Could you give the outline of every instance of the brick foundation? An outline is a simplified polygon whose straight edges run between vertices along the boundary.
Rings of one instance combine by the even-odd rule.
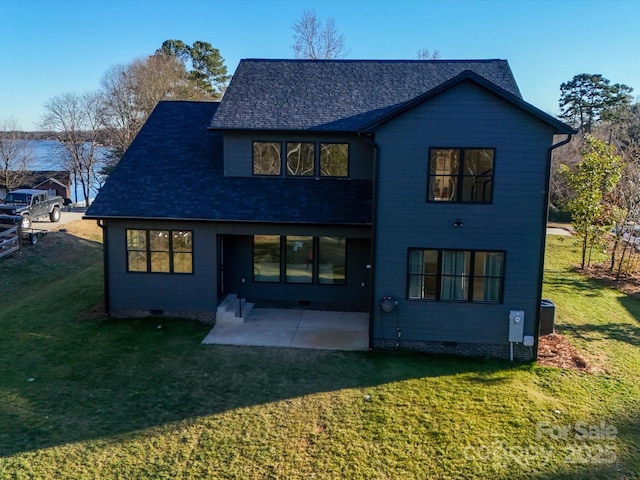
[[[398,339],[385,339],[373,338],[373,348],[399,348],[422,351],[432,353],[457,355],[471,357],[485,357],[505,359],[510,359],[510,347],[508,343],[502,344],[485,344],[453,342],[417,341]],[[521,344],[514,344],[514,360],[528,362],[533,361],[537,346],[530,347],[526,347]]]
[[[110,317],[115,318],[141,318],[153,316],[154,317],[169,317],[190,319],[199,321],[208,324],[214,324],[216,315],[215,311],[167,311],[123,309],[118,309],[110,311]]]

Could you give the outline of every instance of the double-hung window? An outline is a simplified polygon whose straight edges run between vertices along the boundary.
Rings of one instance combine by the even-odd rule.
[[[177,273],[193,273],[193,231],[126,229],[127,271],[132,272]]]
[[[429,156],[429,171],[427,201],[452,202],[488,203],[492,202],[495,149],[487,148],[431,148]]]
[[[428,249],[410,249],[408,261],[408,299],[451,301],[497,303],[502,301],[504,278],[504,252],[498,251],[491,251]]]

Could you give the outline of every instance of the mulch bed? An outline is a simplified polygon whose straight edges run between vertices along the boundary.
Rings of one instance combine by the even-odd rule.
[[[591,372],[592,370],[585,360],[563,335],[556,333],[540,336],[538,344],[538,365],[579,370],[586,372]]]

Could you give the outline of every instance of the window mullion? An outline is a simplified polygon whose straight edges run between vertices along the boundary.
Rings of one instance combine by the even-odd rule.
[[[443,264],[442,261],[442,250],[440,249],[436,252],[438,252],[437,266],[436,279],[436,300],[441,301],[442,273]]]
[[[145,230],[146,244],[146,250],[147,272],[151,272],[151,247],[150,234],[150,230],[146,229],[148,230]]]
[[[470,254],[470,258],[469,281],[469,285],[467,297],[467,302],[473,302],[474,279],[475,277],[475,255],[476,251],[471,249]]]
[[[174,272],[174,261],[173,240],[173,231],[169,230],[169,272],[172,273]]]

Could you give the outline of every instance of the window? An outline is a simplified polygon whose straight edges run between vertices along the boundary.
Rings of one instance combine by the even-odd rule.
[[[322,143],[320,146],[320,176],[344,177],[348,176],[348,144],[344,143]]]
[[[430,150],[428,189],[428,201],[435,201],[488,203],[492,200],[494,161],[495,149],[471,148],[458,149],[450,148],[435,148]]]
[[[286,281],[289,283],[312,283],[314,274],[313,237],[307,236],[286,236]]]
[[[280,282],[281,275],[280,270],[280,259],[281,255],[280,240],[280,236],[276,235],[255,235],[253,245],[253,261],[254,281],[261,282],[275,283]]]
[[[315,158],[314,155],[314,143],[295,143],[289,142],[287,145],[287,153],[286,174],[294,176],[314,176],[314,171]]]
[[[269,235],[255,235],[253,245],[254,282],[280,283],[282,278],[281,272],[284,272],[284,278],[287,283],[303,284],[336,285],[346,285],[346,238],[342,237],[285,236]]]
[[[408,299],[500,303],[502,299],[504,271],[504,252],[421,249],[410,249],[408,263]]]
[[[346,260],[346,239],[343,237],[319,237],[318,242],[318,283],[323,284],[344,285],[346,280],[345,272]]]
[[[278,142],[253,142],[253,175],[281,175],[281,144]]]
[[[304,142],[285,142],[285,166],[284,175],[291,177],[348,177],[349,147],[348,143],[326,143]],[[253,146],[253,175],[282,176],[282,142],[276,142],[254,141]]]
[[[126,229],[127,255],[127,272],[181,273],[193,273],[193,250],[192,239],[193,235],[191,231],[148,230],[136,229]]]

